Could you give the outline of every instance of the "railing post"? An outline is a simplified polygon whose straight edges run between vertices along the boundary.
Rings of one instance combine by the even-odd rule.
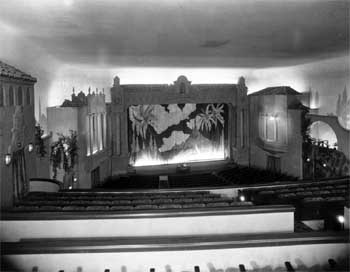
[[[337,264],[335,260],[333,259],[329,259],[328,261],[330,268],[331,271],[335,271],[337,267]]]
[[[293,267],[290,262],[286,261],[288,262],[285,262],[285,265],[288,272],[294,272],[295,271]]]
[[[239,264],[239,268],[240,272],[246,272],[245,266],[243,264]]]

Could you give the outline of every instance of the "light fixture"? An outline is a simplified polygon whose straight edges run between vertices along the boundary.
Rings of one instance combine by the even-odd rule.
[[[310,162],[310,158],[307,158],[306,161],[309,162]]]
[[[326,163],[323,163],[323,167],[326,167],[327,166]]]
[[[68,189],[71,190],[72,188],[72,186],[69,186]]]
[[[276,117],[274,116],[269,116],[269,120],[272,121],[276,120]]]
[[[244,202],[246,199],[246,198],[242,191],[240,190],[238,190],[238,199],[240,202]]]
[[[5,164],[6,166],[10,165],[12,158],[11,159],[11,154],[7,153],[5,156]]]
[[[78,177],[74,177],[73,180],[74,183],[76,183],[78,179],[76,178]]]
[[[337,217],[338,222],[342,224],[343,224],[345,220],[344,217],[345,216],[339,215]]]
[[[34,146],[33,143],[29,143],[28,146],[28,152],[30,153],[34,150]]]

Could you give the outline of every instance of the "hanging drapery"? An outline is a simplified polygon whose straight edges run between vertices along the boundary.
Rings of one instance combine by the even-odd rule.
[[[13,187],[13,191],[14,201],[16,201],[20,199],[27,193],[29,189],[29,185],[26,173],[26,166],[25,159],[24,150],[23,148],[13,152],[12,156],[13,160],[12,163],[12,173]]]
[[[206,103],[194,104],[188,103],[186,104],[166,104],[144,105],[134,105],[129,107],[128,111],[129,149],[130,153],[129,162],[132,166],[139,166],[168,164],[215,160],[222,160],[226,158],[228,112],[226,103]]]

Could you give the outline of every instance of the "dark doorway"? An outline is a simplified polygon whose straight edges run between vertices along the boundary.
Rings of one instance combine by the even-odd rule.
[[[267,169],[273,171],[271,172],[275,172],[279,173],[281,170],[281,162],[279,157],[271,156],[267,156]]]
[[[92,188],[98,187],[100,183],[100,167],[99,167],[95,168],[95,169],[91,171],[91,178]]]

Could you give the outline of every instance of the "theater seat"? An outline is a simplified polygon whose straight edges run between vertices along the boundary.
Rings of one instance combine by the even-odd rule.
[[[184,204],[183,203],[182,208],[188,209],[186,208],[204,208],[207,206],[203,203],[192,203],[190,204]]]
[[[110,210],[118,211],[121,210],[133,210],[134,208],[134,207],[129,205],[125,205],[123,206],[110,206]]]
[[[229,206],[229,203],[225,202],[215,202],[211,203],[207,203],[206,206],[207,207],[225,207]]]
[[[162,204],[157,207],[160,209],[180,209],[183,207],[179,204]]]
[[[93,205],[95,206],[87,206],[86,209],[88,211],[107,211],[111,208],[108,206],[99,206]]]
[[[84,211],[87,209],[83,206],[65,206],[61,209],[64,211]]]

